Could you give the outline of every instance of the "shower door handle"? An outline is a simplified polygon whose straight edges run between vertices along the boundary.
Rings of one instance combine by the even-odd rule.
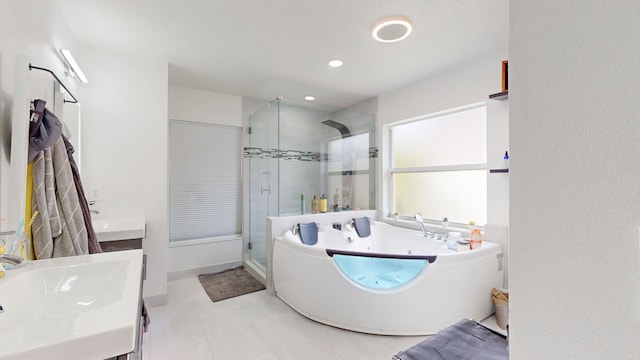
[[[269,171],[265,171],[263,170],[261,175],[260,188],[260,192],[262,196],[265,192],[270,195],[271,193],[271,186],[270,182],[271,172]],[[266,176],[266,187],[264,182],[265,178]]]

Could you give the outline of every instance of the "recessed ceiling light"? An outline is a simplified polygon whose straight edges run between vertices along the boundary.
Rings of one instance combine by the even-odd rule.
[[[304,99],[308,101],[314,101],[315,99],[315,97],[313,96],[305,96]]]
[[[343,61],[336,59],[329,61],[328,65],[335,68],[343,66]]]
[[[373,38],[378,41],[387,43],[400,41],[409,36],[412,31],[412,22],[408,17],[402,16],[392,16],[378,21],[374,26],[372,33]]]

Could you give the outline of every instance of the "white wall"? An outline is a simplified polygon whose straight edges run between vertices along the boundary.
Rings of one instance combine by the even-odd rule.
[[[169,118],[172,119],[231,126],[242,127],[242,98],[237,96],[222,94],[176,85],[169,85]]]
[[[169,98],[168,113],[169,119],[181,120],[229,126],[242,127],[242,97],[216,93],[175,85],[169,85]],[[168,265],[167,270],[170,278],[177,278],[189,275],[211,272],[220,271],[241,265],[242,259],[242,237],[231,237],[212,242],[176,246],[168,247]]]
[[[514,156],[511,162],[510,185],[511,189],[510,230],[511,243],[510,350],[512,359],[640,359],[640,270],[638,226],[640,222],[640,102],[638,98],[640,94],[640,27],[637,20],[640,13],[640,3],[636,0],[625,0],[612,2],[539,0],[535,1],[511,1],[510,86],[510,141]]]
[[[378,96],[368,99],[356,104],[352,105],[345,109],[346,110],[376,115],[378,114]]]
[[[503,158],[505,151],[509,151],[509,100],[500,101],[490,100],[487,103],[487,164],[490,169],[500,169],[505,167]],[[492,224],[509,225],[509,173],[489,173],[487,179],[487,196],[488,200],[487,209],[487,223]],[[516,155],[509,152],[510,157]]]
[[[168,194],[167,175],[167,131],[168,67],[167,62],[153,58],[140,58],[127,54],[118,54],[91,47],[82,47],[75,57],[90,80],[81,90],[83,151],[82,156],[84,184],[89,197],[93,197],[93,188],[99,193],[95,207],[101,213],[93,218],[142,217],[146,218],[146,237],[143,241],[143,248],[147,258],[147,278],[144,285],[144,295],[150,303],[163,302],[166,297],[166,284],[168,232],[167,209]]]
[[[501,88],[501,61],[507,58],[506,43],[504,49],[496,50],[478,58],[466,60],[434,75],[423,79],[390,92],[379,95],[378,99],[379,105],[379,111],[378,116],[382,125],[419,116],[433,113],[487,100],[489,94],[499,92]]]
[[[78,83],[65,72],[64,62],[59,52],[59,48],[67,48],[74,52],[76,43],[61,12],[54,2],[42,0],[0,1],[0,190],[0,219],[9,218],[9,211],[16,211],[9,208],[10,149],[11,143],[12,118],[11,114],[14,97],[14,82],[15,58],[18,53],[26,55],[33,65],[48,68],[55,72],[73,93],[77,95]],[[28,73],[30,98],[46,99],[48,108],[53,111],[53,79],[49,74],[34,70]],[[10,225],[4,220],[0,220],[0,230],[16,230],[15,225]],[[28,115],[28,108],[24,111]]]

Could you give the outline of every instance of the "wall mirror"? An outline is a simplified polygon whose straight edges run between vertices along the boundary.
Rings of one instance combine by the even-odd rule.
[[[82,175],[81,154],[81,107],[80,103],[69,102],[71,98],[61,86],[56,82],[54,82],[54,106],[53,111],[62,122],[64,126],[64,134],[72,145],[73,145],[74,151],[73,157]]]

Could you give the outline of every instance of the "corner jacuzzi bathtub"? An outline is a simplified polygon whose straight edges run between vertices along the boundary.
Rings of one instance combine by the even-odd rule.
[[[306,245],[290,231],[275,239],[273,254],[273,280],[277,296],[302,315],[319,322],[341,328],[365,333],[395,335],[430,335],[464,318],[480,320],[492,314],[491,288],[502,288],[503,274],[501,245],[484,241],[481,248],[462,252],[447,249],[442,242],[423,236],[421,232],[396,227],[379,222],[371,226],[371,235],[361,239],[354,230],[340,231],[328,227],[319,232],[316,245]]]

